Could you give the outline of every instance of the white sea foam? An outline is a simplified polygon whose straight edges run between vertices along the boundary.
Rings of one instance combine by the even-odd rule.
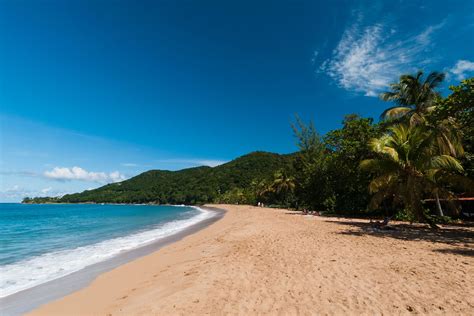
[[[103,241],[98,243],[73,249],[64,250],[48,253],[22,261],[0,267],[0,297],[4,297],[35,286],[67,275],[80,270],[91,265],[111,258],[123,252],[152,243],[163,238],[177,233],[189,227],[213,216],[213,213],[200,208],[194,207],[201,212],[190,219],[172,221],[150,230],[144,231],[126,236]]]

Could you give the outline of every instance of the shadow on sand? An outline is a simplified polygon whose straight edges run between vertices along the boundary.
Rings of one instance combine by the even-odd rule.
[[[467,256],[474,256],[474,228],[471,224],[463,225],[459,225],[442,228],[434,230],[426,226],[393,223],[393,230],[382,230],[374,228],[372,224],[366,222],[358,221],[349,222],[347,221],[333,221],[333,223],[347,226],[348,230],[339,233],[342,234],[356,236],[366,236],[368,235],[381,238],[391,238],[409,241],[425,241],[453,246],[457,248],[436,249],[436,252],[446,253]]]
[[[470,248],[466,248],[462,249],[441,249],[435,250],[436,252],[461,255],[467,256],[474,257],[474,249]]]

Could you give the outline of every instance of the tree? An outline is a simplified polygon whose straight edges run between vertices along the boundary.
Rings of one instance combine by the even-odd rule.
[[[387,109],[382,113],[381,117],[386,120],[396,121],[402,119],[410,120],[410,124],[415,124],[424,121],[424,115],[433,110],[433,105],[436,100],[440,98],[440,94],[435,89],[443,82],[445,75],[439,72],[432,72],[423,80],[423,71],[419,70],[415,75],[406,74],[401,76],[399,82],[390,84],[391,91],[381,93],[380,98],[385,101],[393,101],[396,105]]]
[[[340,212],[352,214],[362,212],[366,210],[370,197],[368,190],[368,186],[370,179],[369,175],[359,169],[359,164],[361,160],[369,158],[373,155],[368,148],[367,144],[371,138],[377,137],[380,134],[378,125],[374,125],[372,119],[368,118],[362,118],[357,115],[353,114],[345,117],[342,128],[331,131],[324,138],[327,150],[326,175],[329,179],[332,190],[332,199],[334,202],[334,207]],[[329,200],[325,203],[331,202],[331,196],[328,196]]]
[[[284,205],[287,206],[290,204],[290,197],[293,193],[295,189],[295,177],[288,175],[284,170],[280,170],[275,173],[273,181],[270,186],[271,190]]]
[[[431,125],[436,125],[437,122],[445,121],[455,127],[461,136],[465,154],[462,160],[467,176],[474,179],[474,78],[470,78],[462,81],[459,86],[451,86],[449,88],[452,92],[448,97],[438,100],[436,108],[429,116],[428,119]]]
[[[382,93],[380,96],[383,101],[394,101],[397,105],[387,109],[382,113],[382,117],[390,123],[397,122],[407,122],[412,125],[417,124],[423,124],[431,130],[431,134],[437,142],[438,154],[448,154],[456,157],[460,157],[464,156],[464,151],[460,126],[455,118],[450,114],[454,111],[454,105],[458,105],[458,109],[466,106],[469,96],[468,89],[464,89],[452,90],[459,94],[454,94],[443,100],[436,88],[441,84],[444,79],[444,74],[437,72],[431,72],[423,81],[423,71],[418,71],[417,75],[402,75],[398,83],[391,84],[391,91]],[[443,215],[443,212],[437,191],[435,189],[435,195],[436,203],[439,215]],[[459,102],[464,105],[459,107]],[[437,109],[442,105],[441,109]]]
[[[437,72],[431,72],[423,81],[423,71],[418,71],[417,75],[402,75],[398,83],[391,84],[391,91],[382,93],[381,99],[387,101],[394,101],[397,105],[389,108],[382,113],[382,117],[390,123],[405,122],[411,125],[422,124],[431,131],[431,134],[437,143],[438,153],[451,155],[455,157],[462,157],[464,154],[461,131],[455,119],[451,116],[433,115],[433,113],[440,113],[436,110],[443,101],[436,89],[444,79],[444,74]],[[439,215],[443,214],[438,194],[435,190],[436,203]]]
[[[230,190],[219,196],[217,200],[218,203],[235,204],[245,204],[246,202],[245,195],[243,189],[238,188],[234,188]]]
[[[461,176],[463,169],[458,159],[448,154],[439,154],[438,144],[431,130],[422,125],[410,125],[405,123],[392,126],[388,128],[388,133],[379,138],[372,139],[369,143],[369,147],[377,157],[372,159],[363,160],[360,165],[362,169],[372,172],[377,176],[369,183],[369,190],[373,195],[370,206],[377,209],[384,200],[391,199],[396,204],[400,203],[404,205],[407,212],[419,220],[426,220],[432,227],[437,227],[424,211],[422,202],[423,198],[438,195],[449,199],[454,197],[452,193],[447,186],[443,186],[443,183],[456,183],[465,184],[466,178]]]
[[[295,118],[295,122],[291,125],[294,135],[297,139],[297,146],[302,153],[310,153],[311,155],[319,153],[324,150],[324,145],[322,139],[316,129],[312,120],[307,126],[297,115]]]
[[[352,114],[345,117],[342,128],[328,132],[323,140],[316,131],[312,123],[306,125],[299,120],[292,126],[298,141],[299,152],[295,159],[296,197],[300,206],[322,211],[346,213],[354,214],[365,211],[370,197],[368,191],[369,175],[361,171],[358,167],[361,160],[370,157],[370,152],[367,147],[367,142],[379,134],[379,127],[373,124],[372,119],[368,119]]]
[[[270,183],[265,179],[261,180],[254,180],[251,184],[250,190],[254,197],[255,202],[268,202],[270,195],[272,191]]]
[[[326,147],[321,137],[314,126],[312,121],[306,124],[297,116],[296,121],[292,126],[293,131],[296,138],[299,150],[294,161],[295,189],[296,202],[298,207],[316,209],[326,209],[324,202],[327,196],[333,196],[330,192],[329,182],[326,176]]]

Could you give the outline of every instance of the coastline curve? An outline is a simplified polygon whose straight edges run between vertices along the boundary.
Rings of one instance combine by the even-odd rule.
[[[212,213],[211,215],[198,222],[186,227],[181,230],[141,246],[123,252],[111,258],[98,262],[66,275],[4,297],[0,298],[0,314],[5,315],[20,315],[28,312],[46,303],[59,299],[83,288],[87,286],[91,283],[101,274],[114,269],[129,262],[157,251],[166,246],[182,239],[189,235],[193,234],[220,220],[224,215],[226,211],[215,207],[199,206],[191,206]]]

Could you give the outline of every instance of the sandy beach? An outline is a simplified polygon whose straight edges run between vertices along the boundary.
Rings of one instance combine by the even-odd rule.
[[[397,231],[374,231],[366,220],[358,220],[305,216],[290,211],[244,206],[216,205],[228,211],[222,219],[203,229],[151,254],[128,263],[101,275],[85,288],[54,302],[49,303],[33,311],[30,315],[110,315],[239,314],[243,315],[264,314],[353,314],[474,314],[474,228],[447,226],[435,233],[424,226],[396,224]]]

